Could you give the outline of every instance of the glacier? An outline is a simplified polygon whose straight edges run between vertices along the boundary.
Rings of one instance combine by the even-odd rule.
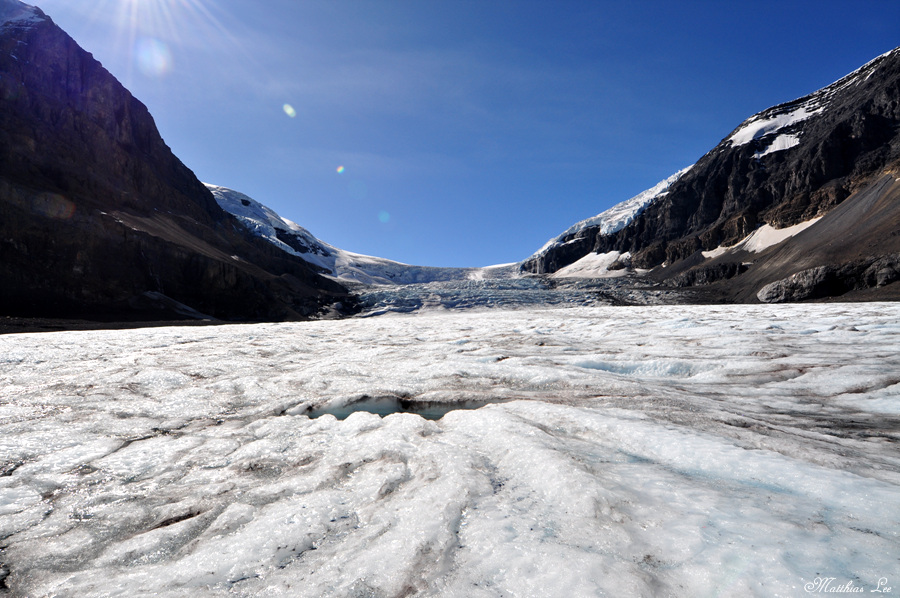
[[[251,235],[262,238],[285,252],[305,260],[329,276],[344,283],[367,286],[378,285],[405,285],[457,281],[516,277],[518,264],[502,264],[483,267],[454,268],[411,265],[383,258],[350,252],[333,246],[319,239],[307,230],[245,194],[222,186],[205,183],[221,208],[235,217]]]
[[[900,304],[859,304],[612,307],[608,306],[446,310],[318,322],[0,335],[0,596],[449,596],[803,596],[812,588],[848,584],[870,593],[882,580],[896,587],[900,549]],[[415,413],[421,406],[469,407],[431,421]],[[365,410],[371,399],[392,399],[401,407],[383,417]],[[343,408],[346,418],[308,416],[325,408]]]

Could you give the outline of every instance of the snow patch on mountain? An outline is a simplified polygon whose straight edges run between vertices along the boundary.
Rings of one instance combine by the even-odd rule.
[[[693,167],[692,165],[674,174],[647,190],[629,199],[624,201],[593,217],[580,221],[561,234],[551,239],[533,255],[541,255],[552,247],[562,244],[564,239],[588,228],[599,227],[602,235],[612,234],[624,228],[629,224],[650,205],[667,194],[670,187]]]
[[[333,270],[335,249],[321,242],[304,228],[289,220],[282,217],[269,208],[244,194],[221,186],[206,184],[220,206],[239,220],[254,235],[265,239],[286,252],[304,259],[309,262],[326,270]]]
[[[609,269],[614,263],[628,259],[631,254],[627,252],[623,254],[617,251],[611,251],[606,253],[590,253],[579,260],[559,270],[552,275],[553,278],[611,278],[625,276],[626,268]]]
[[[741,146],[801,122],[824,110],[824,106],[812,109],[808,106],[801,106],[800,108],[784,113],[772,115],[762,113],[753,117],[747,121],[728,139],[734,146]]]
[[[46,20],[46,16],[34,7],[17,0],[0,0],[0,29],[12,24],[22,25],[23,24],[31,24]]]
[[[800,124],[827,111],[835,94],[852,85],[857,85],[869,79],[889,56],[900,52],[899,47],[876,58],[830,85],[804,97],[765,110],[752,116],[743,122],[725,141],[736,147],[760,140],[766,148],[753,155],[757,158],[794,147],[799,144],[802,131]],[[775,133],[779,136],[772,138]]]
[[[324,271],[328,275],[344,282],[353,282],[368,285],[397,285],[464,280],[479,280],[497,278],[510,278],[518,275],[517,264],[489,266],[482,268],[447,268],[410,265],[383,258],[354,253],[337,248],[318,239],[307,230],[245,194],[221,186],[206,184],[220,206],[239,220],[251,234],[263,238],[287,253],[303,259]]]
[[[799,135],[786,134],[784,135],[780,135],[774,139],[771,143],[765,150],[755,153],[754,157],[758,159],[766,155],[789,149],[800,144]]]
[[[702,255],[706,258],[715,258],[727,253],[741,250],[756,253],[778,244],[796,235],[810,227],[822,218],[818,217],[799,224],[781,229],[776,229],[767,223],[759,228],[735,245],[726,247],[721,246],[709,251],[703,251]]]

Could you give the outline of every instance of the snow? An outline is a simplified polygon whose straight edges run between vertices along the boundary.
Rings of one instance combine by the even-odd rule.
[[[778,113],[768,116],[769,110],[748,119],[728,140],[735,146],[741,146],[801,122],[821,112],[825,107],[811,109],[808,105],[804,105],[790,112]]]
[[[649,205],[666,195],[670,186],[679,179],[694,166],[690,166],[674,174],[647,190],[610,208],[594,217],[586,219],[577,223],[561,234],[551,239],[531,257],[545,253],[552,247],[562,244],[566,238],[570,237],[587,228],[599,227],[602,235],[612,234],[622,229],[629,224]]]
[[[236,217],[251,234],[261,237],[284,251],[307,261],[341,281],[369,285],[397,285],[490,278],[505,278],[518,276],[517,264],[506,264],[477,268],[448,268],[416,266],[376,257],[345,251],[318,239],[307,230],[294,222],[282,217],[266,206],[244,194],[221,186],[205,184],[221,207]]]
[[[619,277],[626,275],[626,269],[609,270],[609,266],[622,258],[626,259],[631,256],[627,251],[624,255],[616,250],[602,254],[594,253],[590,253],[572,264],[559,270],[552,275],[555,278],[567,278],[571,277],[582,278],[596,278]]]
[[[801,596],[805,585],[827,576],[871,591],[884,576],[896,585],[896,556],[900,551],[900,433],[900,304],[608,307],[447,312],[303,323],[0,335],[0,560],[13,596],[548,596]],[[478,410],[456,410],[433,422],[412,413],[306,417],[313,406],[351,404],[366,397],[399,397],[412,404],[496,402]]]
[[[290,254],[301,257],[320,267],[331,270],[334,263],[332,248],[322,243],[306,230],[295,223],[280,216],[272,210],[242,193],[216,185],[205,184],[222,208],[236,217],[253,234],[263,238]],[[279,231],[283,233],[293,233],[294,238],[300,241],[306,250],[302,252],[295,249],[280,239],[278,235]]]
[[[469,280],[481,280],[503,278],[513,278],[518,276],[519,263],[506,263],[502,264],[497,264],[481,268],[475,268],[470,270],[465,277]]]
[[[17,0],[0,0],[0,30],[8,24],[25,25],[30,25],[47,19],[33,7]]]
[[[778,136],[770,143],[766,149],[760,152],[756,152],[753,156],[757,159],[770,154],[790,149],[799,145],[800,140],[798,135],[785,134]]]
[[[810,227],[822,218],[818,217],[793,226],[777,229],[768,224],[762,226],[733,246],[721,246],[709,251],[703,251],[702,255],[707,258],[715,258],[727,253],[739,251],[746,251],[754,253],[759,253],[768,248],[776,245],[796,235]]]
[[[835,95],[847,87],[866,81],[875,74],[887,58],[900,50],[897,48],[878,57],[837,81],[807,96],[763,111],[747,119],[726,141],[736,148],[754,141],[759,141],[765,144],[765,149],[755,153],[753,157],[758,158],[776,152],[786,150],[799,145],[803,122],[826,111],[830,106],[830,102]]]

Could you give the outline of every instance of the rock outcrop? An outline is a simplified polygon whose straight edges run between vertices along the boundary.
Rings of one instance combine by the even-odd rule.
[[[840,265],[828,265],[811,268],[793,274],[786,278],[765,285],[757,294],[758,300],[769,303],[776,303],[816,299],[843,295],[852,291],[884,287],[900,280],[900,253],[875,259],[856,261]]]

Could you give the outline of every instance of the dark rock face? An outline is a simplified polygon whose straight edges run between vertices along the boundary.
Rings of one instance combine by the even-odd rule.
[[[747,271],[749,267],[747,264],[739,262],[722,262],[714,264],[706,265],[694,268],[675,276],[671,278],[671,285],[678,287],[687,287],[710,284],[735,277]]]
[[[241,224],[221,209],[203,184],[172,153],[161,138],[149,112],[116,79],[37,8],[33,18],[0,25],[0,313],[15,315],[63,316],[142,312],[171,317],[171,306],[180,304],[201,313],[224,319],[276,319],[310,317],[346,295],[343,287],[318,275],[308,264],[247,235]],[[167,299],[147,302],[153,296]]]
[[[646,208],[631,224],[611,235],[601,235],[598,227],[583,230],[523,264],[523,271],[537,273],[554,272],[591,252],[630,251],[634,267],[653,268],[665,263],[675,264],[702,251],[735,244],[766,222],[779,229],[828,213],[852,195],[863,190],[900,164],[900,47],[832,85],[806,97],[769,109],[747,120],[670,187],[668,194]],[[677,284],[703,284],[741,274],[720,265],[702,271],[682,274]],[[778,123],[780,118],[785,126],[760,127],[751,139],[736,141],[743,131],[765,122]],[[884,253],[878,246],[882,240],[873,237],[866,240],[874,246],[873,257]],[[777,144],[788,142],[788,147],[779,151]]]
[[[818,298],[842,294],[848,290],[838,275],[837,268],[826,266],[819,266],[796,273],[782,280],[767,285],[761,289],[757,295],[762,302],[775,303]]]
[[[784,279],[765,285],[757,294],[758,300],[769,303],[777,303],[839,296],[852,291],[886,286],[900,280],[900,254],[894,254],[877,259],[856,261],[838,266],[830,265],[820,266],[800,271]]]

